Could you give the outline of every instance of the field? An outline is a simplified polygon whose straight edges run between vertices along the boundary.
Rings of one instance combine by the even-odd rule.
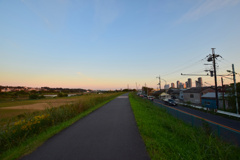
[[[223,160],[232,159],[239,159],[240,148],[224,142],[218,138],[211,135],[208,131],[203,128],[194,128],[187,124],[182,121],[175,118],[170,115],[164,110],[155,105],[151,102],[145,99],[143,99],[134,94],[129,95],[131,105],[133,110],[138,127],[141,135],[144,141],[148,153],[152,159],[160,160],[177,159],[191,160],[193,159],[197,160],[208,159],[225,159]]]
[[[0,105],[0,116],[2,120],[1,121],[11,118],[16,116],[20,116],[25,113],[31,113],[35,111],[43,110],[47,108],[54,107],[58,107],[62,105],[75,103],[75,102],[79,101],[80,98],[81,100],[80,96],[76,96],[78,97],[74,97],[56,98],[45,99],[35,100],[25,100],[19,101],[1,102]]]

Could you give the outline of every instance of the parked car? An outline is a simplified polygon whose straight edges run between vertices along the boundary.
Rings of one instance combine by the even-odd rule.
[[[152,101],[153,101],[155,97],[153,96],[148,96],[148,99]]]
[[[166,100],[165,98],[164,103],[171,106],[177,106],[177,103],[172,99],[168,99]]]

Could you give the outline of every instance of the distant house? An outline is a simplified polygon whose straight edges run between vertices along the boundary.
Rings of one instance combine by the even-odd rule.
[[[159,99],[163,100],[164,99],[171,99],[171,95],[164,92],[159,95]]]
[[[215,92],[209,92],[202,96],[202,106],[206,107],[207,108],[213,109],[217,109],[216,103],[216,96]],[[223,109],[224,107],[223,99],[223,95],[222,93],[218,93],[219,103],[219,107],[218,109]],[[226,98],[229,95],[225,94],[224,95],[225,101],[224,99],[225,105],[225,109],[229,109],[232,108],[231,105],[230,107]]]
[[[13,88],[1,88],[1,92],[9,92],[13,91]]]
[[[164,90],[156,90],[158,91],[154,91],[152,94],[152,96],[155,96],[155,98],[159,97],[160,94],[166,91]]]
[[[201,104],[201,96],[209,92],[214,92],[214,89],[213,89],[209,87],[195,87],[193,88],[188,89],[184,91],[183,92],[183,98],[184,102],[190,102],[196,104]]]
[[[187,90],[185,89],[180,89],[179,92],[179,97],[177,97],[181,100],[185,99],[183,97],[183,91]]]
[[[179,98],[180,90],[181,89],[170,88],[167,93],[170,94],[173,99]]]

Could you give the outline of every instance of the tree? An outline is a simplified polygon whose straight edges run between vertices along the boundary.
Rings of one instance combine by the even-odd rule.
[[[59,92],[57,96],[60,97],[68,97],[68,94],[66,93]]]
[[[144,94],[149,94],[153,89],[154,88],[142,87],[142,92],[143,90]]]
[[[236,112],[236,99],[235,95],[234,84],[233,83],[229,85],[231,86],[226,90],[227,95],[226,99],[228,100],[228,104],[233,107],[233,112]],[[239,81],[236,85],[237,90],[237,94],[238,104],[240,104],[240,83]]]

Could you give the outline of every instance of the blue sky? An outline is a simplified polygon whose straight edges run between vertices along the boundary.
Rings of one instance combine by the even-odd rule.
[[[204,65],[206,61],[205,57],[212,52],[210,48],[216,48],[216,54],[220,54],[224,58],[219,58],[217,73],[226,74],[226,69],[230,69],[234,63],[236,72],[240,72],[240,0],[234,0],[140,0],[53,0],[49,1],[41,0],[11,0],[0,0],[0,57],[1,61],[0,68],[0,85],[14,85],[38,87],[44,86],[55,87],[63,87],[93,89],[117,89],[129,87],[136,88],[136,82],[139,87],[146,84],[150,87],[157,88],[158,79],[159,75],[169,83],[176,83],[177,79],[184,83],[189,77],[179,75],[183,73],[206,74],[205,70],[211,67]],[[214,84],[213,77],[203,77],[203,82]],[[230,83],[232,80],[224,79],[225,83]],[[193,82],[199,77],[191,77]],[[162,87],[166,83],[162,81]],[[237,75],[237,82],[240,77]],[[220,85],[220,77],[218,82]]]

